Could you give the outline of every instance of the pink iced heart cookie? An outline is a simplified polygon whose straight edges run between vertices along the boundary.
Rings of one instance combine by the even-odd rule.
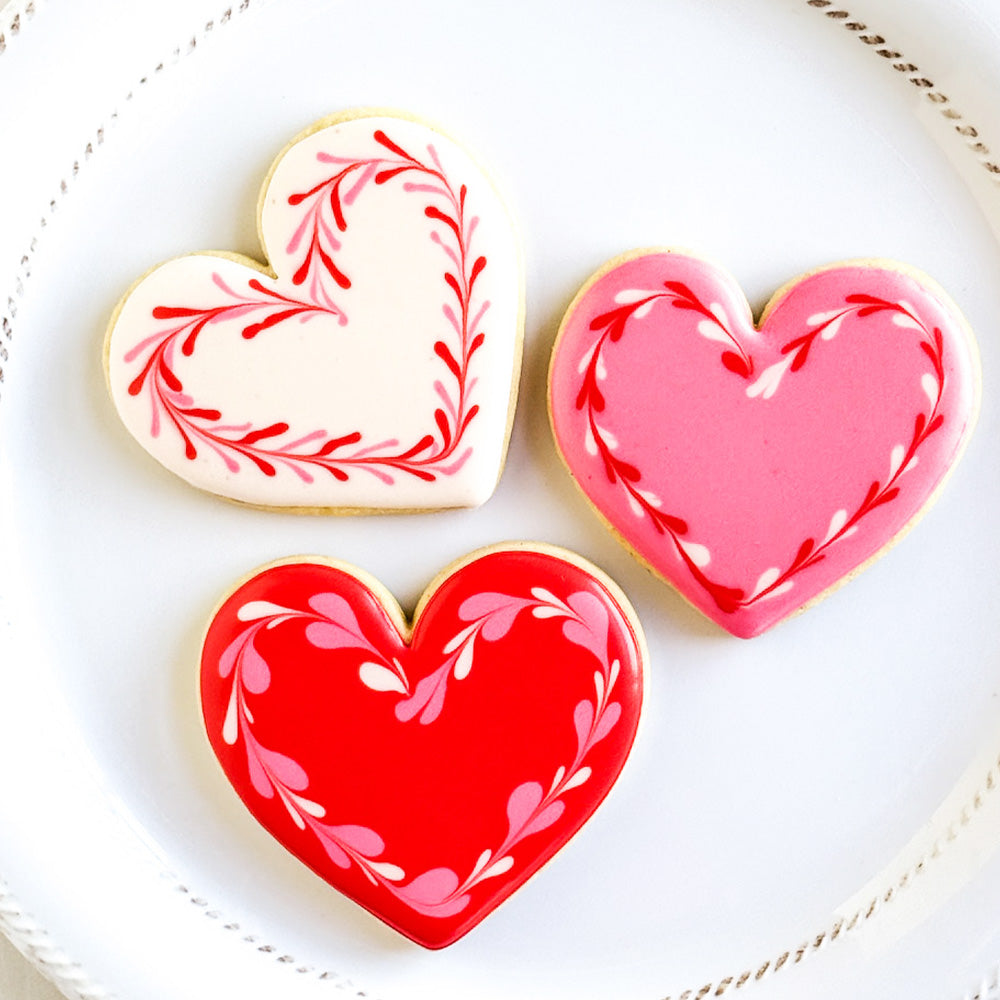
[[[265,567],[228,595],[210,623],[201,656],[201,696],[208,738],[230,782],[255,818],[289,850],[322,877],[410,939],[432,949],[451,944],[477,924],[557,852],[588,819],[612,787],[632,746],[641,707],[645,655],[641,632],[627,601],[611,581],[576,557],[555,549],[520,546],[484,550],[447,569],[421,598],[412,632],[391,595],[353,568],[319,559],[290,561]]]
[[[284,149],[265,181],[259,205],[259,230],[270,268],[234,254],[193,254],[165,262],[141,279],[120,302],[108,330],[105,350],[108,381],[115,405],[129,432],[166,468],[204,490],[253,505],[297,509],[426,509],[480,504],[493,492],[504,461],[520,357],[522,320],[520,253],[508,214],[494,188],[465,151],[440,132],[413,120],[384,113],[357,112],[323,120]]]
[[[731,276],[705,260],[671,251],[641,251],[615,260],[587,283],[568,310],[555,345],[550,374],[550,414],[559,450],[578,485],[630,548],[699,610],[736,636],[753,637],[819,597],[874,558],[911,525],[935,496],[971,434],[979,402],[978,354],[971,332],[950,299],[929,278],[887,260],[850,262],[816,270],[786,285],[770,300],[756,328],[747,301]]]

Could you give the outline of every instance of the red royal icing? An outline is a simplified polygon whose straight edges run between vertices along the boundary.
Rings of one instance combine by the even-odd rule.
[[[308,560],[267,567],[228,597],[209,626],[202,653],[201,692],[207,736],[228,778],[256,820],[316,873],[403,934],[428,948],[446,947],[471,929],[561,848],[599,806],[620,772],[634,739],[642,697],[643,652],[630,609],[611,584],[549,550],[490,550],[452,571],[427,597],[409,641],[377,595],[349,569]]]

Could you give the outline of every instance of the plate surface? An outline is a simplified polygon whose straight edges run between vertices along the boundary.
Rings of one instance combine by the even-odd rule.
[[[1000,77],[1000,42],[973,5],[864,1],[844,19],[799,0],[532,3],[348,5],[296,0],[233,9],[198,0],[139,10],[108,0],[82,6],[50,0],[0,57],[0,86],[19,99],[0,105],[0,134],[15,137],[0,169],[0,310],[6,322],[0,407],[0,754],[0,873],[63,947],[121,998],[322,997],[337,984],[389,1000],[518,997],[654,998],[761,977],[762,996],[877,997],[888,975],[912,998],[960,995],[1000,958],[996,784],[1000,522],[998,267],[996,184],[969,143],[1000,135],[988,83]],[[217,596],[253,566],[296,553],[315,553],[359,564],[410,605],[442,566],[474,548],[517,537],[571,547],[606,570],[633,600],[650,642],[651,670],[646,717],[632,761],[605,807],[565,850],[474,933],[446,952],[429,954],[393,935],[302,868],[253,823],[217,769],[200,728],[195,689],[199,637]],[[507,467],[496,495],[482,510],[396,517],[306,518],[239,508],[190,489],[148,460],[118,424],[103,385],[100,342],[112,307],[137,274],[185,250],[224,249],[259,256],[254,227],[255,193],[276,151],[313,119],[356,105],[396,107],[442,123],[492,170],[521,224],[528,269],[524,376]],[[562,471],[545,415],[545,373],[556,326],[576,288],[603,260],[635,246],[686,245],[727,265],[757,305],[790,277],[829,261],[860,256],[903,259],[940,280],[980,335],[985,395],[978,431],[945,493],[906,542],[820,606],[749,643],[721,634],[648,573],[607,533]],[[888,41],[867,43],[842,26],[865,18]],[[820,939],[822,953],[799,965],[795,949]],[[970,117],[945,118],[929,90]]]

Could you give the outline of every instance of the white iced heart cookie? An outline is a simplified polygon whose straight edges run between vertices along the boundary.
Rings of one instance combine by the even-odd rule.
[[[198,488],[252,505],[309,510],[406,510],[478,505],[493,493],[506,453],[520,360],[523,320],[520,250],[503,201],[474,161],[455,142],[425,124],[389,113],[355,112],[323,120],[293,141],[279,156],[264,183],[258,210],[259,233],[270,267],[231,253],[194,254],[170,260],[149,272],[126,294],[111,319],[104,349],[111,397],[129,432],[164,466]]]

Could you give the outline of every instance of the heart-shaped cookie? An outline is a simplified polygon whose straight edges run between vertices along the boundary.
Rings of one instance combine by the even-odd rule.
[[[165,262],[142,278],[119,304],[106,335],[106,369],[113,402],[130,433],[163,465],[194,485],[222,496],[260,506],[312,510],[405,510],[478,505],[490,496],[500,475],[507,444],[521,351],[522,285],[519,249],[507,211],[487,178],[458,144],[425,124],[386,113],[357,112],[323,120],[287,147],[272,168],[259,199],[259,231],[271,267],[234,254],[194,254]]]
[[[697,608],[736,636],[753,637],[820,596],[884,551],[932,501],[971,433],[979,403],[978,353],[971,333],[954,304],[937,285],[908,267],[883,260],[850,262],[816,270],[782,288],[769,302],[756,328],[747,301],[731,276],[704,260],[676,251],[639,251],[613,261],[585,285],[566,314],[554,349],[550,373],[550,414],[559,451],[581,489],[630,548]]]
[[[206,734],[230,782],[255,818],[284,846],[323,878],[409,938],[429,948],[445,947],[467,932],[557,852],[594,812],[619,774],[632,745],[641,707],[645,655],[641,632],[625,597],[605,576],[567,552],[524,546],[485,550],[446,570],[421,598],[412,633],[391,595],[356,569],[320,559],[279,562],[259,571],[226,598],[210,623],[202,651],[201,692]]]

